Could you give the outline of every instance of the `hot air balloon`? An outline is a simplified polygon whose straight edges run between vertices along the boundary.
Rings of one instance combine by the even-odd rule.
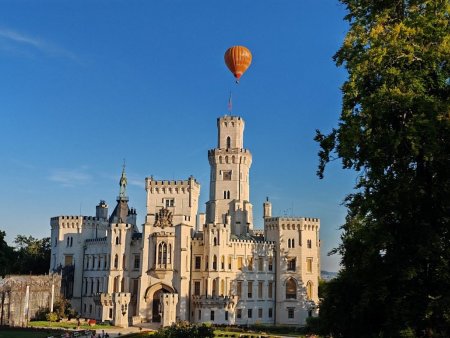
[[[239,83],[240,78],[250,65],[252,60],[252,55],[249,49],[243,46],[233,46],[228,49],[225,53],[224,58],[226,64],[230,71],[232,72],[236,79],[236,83]]]

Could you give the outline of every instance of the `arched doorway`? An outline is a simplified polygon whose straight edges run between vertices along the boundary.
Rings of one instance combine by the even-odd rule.
[[[147,303],[149,303],[150,317],[151,322],[157,323],[161,322],[161,310],[160,297],[162,293],[175,293],[175,290],[169,286],[161,283],[157,283],[149,288],[148,287],[145,298]]]

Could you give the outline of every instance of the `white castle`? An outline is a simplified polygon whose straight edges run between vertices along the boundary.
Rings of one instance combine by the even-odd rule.
[[[64,296],[71,300],[72,306],[84,317],[110,322],[115,325],[125,327],[131,324],[147,322],[158,322],[163,326],[182,320],[197,323],[206,322],[237,325],[262,324],[304,325],[306,318],[317,312],[320,263],[319,218],[272,216],[271,203],[267,200],[263,205],[264,230],[254,230],[252,207],[249,196],[249,172],[253,156],[243,145],[244,119],[227,115],[217,119],[218,135],[218,147],[208,151],[210,169],[210,192],[205,214],[198,212],[200,185],[192,176],[182,181],[155,180],[151,177],[146,178],[147,206],[145,221],[140,232],[136,224],[136,210],[129,207],[126,192],[127,179],[124,169],[120,180],[120,191],[115,209],[108,218],[108,205],[102,200],[96,208],[96,216],[60,216],[51,218],[52,250],[50,272],[62,272],[62,285]]]

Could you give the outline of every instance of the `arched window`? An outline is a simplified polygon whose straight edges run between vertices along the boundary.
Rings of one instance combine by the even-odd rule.
[[[313,287],[312,282],[310,281],[308,281],[306,287],[306,295],[308,300],[312,299]]]
[[[161,242],[158,246],[158,264],[160,265],[167,264],[167,246],[165,242]]]
[[[122,269],[125,270],[126,268],[126,255],[123,255]]]
[[[118,267],[118,256],[116,253],[114,260],[114,268],[117,269]]]
[[[230,199],[230,191],[227,191],[227,199]]]
[[[291,242],[291,247],[294,248],[295,246],[295,242],[294,241],[296,240],[292,239]]]
[[[119,238],[117,235],[115,243],[117,246],[119,243]]]
[[[291,246],[291,239],[288,239],[288,248],[292,247]]]
[[[73,237],[70,237],[70,247],[72,247],[73,243]]]
[[[235,163],[235,156],[233,154],[232,159],[232,163]]]
[[[221,281],[220,291],[220,295],[223,296],[225,295],[225,282],[223,278]]]
[[[227,191],[224,191],[224,199],[228,198],[227,197]]]
[[[217,272],[217,257],[215,254],[213,257],[213,270],[216,270]]]
[[[222,156],[219,156],[219,163],[222,163],[223,159],[222,161]]]
[[[229,163],[229,159],[228,156],[225,156],[225,163]]]
[[[214,246],[217,246],[217,239],[218,238],[214,237],[213,242],[214,242]]]
[[[221,258],[221,269],[224,270],[225,268],[225,256],[222,255]]]
[[[70,238],[68,236],[67,238],[67,242],[66,246],[69,247],[70,242]]]
[[[230,148],[231,148],[231,139],[228,135],[227,139],[226,144],[227,142],[227,149]]]
[[[286,281],[286,299],[296,299],[297,297],[297,288],[296,283],[294,279],[291,278]]]
[[[172,246],[170,243],[168,247],[167,260],[167,264],[171,264],[172,252]]]

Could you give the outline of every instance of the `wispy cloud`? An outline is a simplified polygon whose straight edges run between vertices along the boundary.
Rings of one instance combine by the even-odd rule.
[[[54,44],[39,38],[30,36],[7,28],[0,27],[0,45],[1,49],[5,50],[14,51],[20,50],[20,46],[32,48],[52,57],[62,57],[70,59],[73,61],[79,61],[77,56],[73,53],[65,49]]]
[[[48,179],[59,184],[64,187],[73,187],[85,184],[91,181],[92,177],[90,174],[86,173],[86,168],[82,167],[81,169],[55,169],[50,175]]]

